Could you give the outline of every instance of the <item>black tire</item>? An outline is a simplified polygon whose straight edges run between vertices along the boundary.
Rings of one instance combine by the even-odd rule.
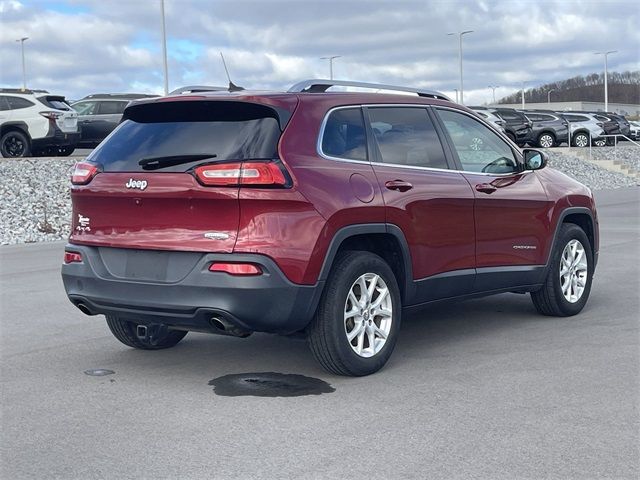
[[[589,137],[586,133],[582,132],[581,132],[574,134],[572,141],[572,146],[582,148],[588,147],[589,145]]]
[[[0,152],[4,158],[11,158],[26,157],[30,156],[30,142],[27,136],[22,131],[13,130],[4,134],[0,140]]]
[[[584,308],[590,293],[594,269],[592,248],[585,233],[578,225],[566,223],[561,226],[549,263],[549,270],[543,287],[539,290],[531,293],[532,300],[538,312],[544,315],[562,317],[576,315]],[[569,302],[563,295],[559,270],[562,252],[569,242],[575,239],[582,244],[587,261],[587,273],[584,291],[578,301],[574,303]]]
[[[132,321],[125,320],[113,315],[106,315],[106,319],[108,326],[115,338],[127,346],[138,349],[149,350],[155,350],[169,348],[174,346],[183,339],[187,333],[186,331],[170,330],[161,324],[147,327],[153,333],[145,338],[141,338],[136,334],[137,328],[140,324]]]
[[[536,143],[538,147],[543,148],[550,148],[556,146],[556,138],[552,133],[548,132],[544,132],[539,135]]]
[[[336,257],[321,298],[318,310],[307,331],[308,343],[313,354],[320,364],[331,373],[348,376],[362,376],[374,373],[383,367],[391,355],[397,339],[401,318],[401,298],[396,279],[390,267],[381,257],[368,252],[346,251]],[[367,358],[358,355],[347,338],[344,315],[348,295],[357,279],[368,272],[379,275],[386,285],[390,295],[392,308],[390,330],[380,351]],[[368,323],[376,322],[376,317]]]

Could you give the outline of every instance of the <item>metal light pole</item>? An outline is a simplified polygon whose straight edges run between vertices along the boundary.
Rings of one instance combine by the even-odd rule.
[[[455,93],[456,103],[459,103],[459,91],[458,89],[454,89]]]
[[[21,38],[16,40],[16,42],[20,42],[21,44],[22,66],[23,86],[22,91],[26,90],[26,76],[25,57],[24,42],[30,38],[28,37],[23,37]]]
[[[329,60],[330,80],[333,80],[333,60],[342,56],[340,55],[333,55],[335,56],[321,57],[320,58],[320,59],[327,60]]]
[[[492,89],[492,94],[493,102],[494,106],[496,103],[495,94],[495,90],[500,87],[498,86],[492,86],[490,85],[487,87]]]
[[[550,89],[547,93],[548,100],[548,104],[550,104],[550,96],[551,92],[556,91],[558,90],[556,89]]]
[[[522,82],[521,99],[521,107],[523,111],[525,108],[525,83],[528,83],[524,81]]]
[[[459,36],[459,60],[460,82],[460,99],[459,103],[464,105],[464,99],[463,76],[463,72],[462,49],[462,39],[463,35],[474,32],[470,29],[469,31],[457,32],[447,34],[448,36],[457,35]]]
[[[605,112],[608,112],[608,59],[608,55],[612,53],[616,53],[619,51],[608,51],[604,52],[596,52],[593,54],[600,55],[604,55],[604,97],[605,109],[604,107]]]
[[[163,58],[164,87],[164,96],[168,95],[168,70],[167,47],[166,32],[165,15],[164,0],[160,0],[161,4],[161,19]]]

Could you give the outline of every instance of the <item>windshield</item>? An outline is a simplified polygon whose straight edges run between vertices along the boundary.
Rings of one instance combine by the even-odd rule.
[[[206,113],[190,104],[188,109],[177,113],[170,107],[161,112],[155,106],[153,115],[131,115],[86,159],[102,166],[104,172],[136,172],[151,169],[162,172],[183,172],[202,162],[257,159],[271,159],[277,157],[277,145],[281,132],[276,116],[257,115],[255,109],[248,109],[244,106],[228,109],[206,107]]]

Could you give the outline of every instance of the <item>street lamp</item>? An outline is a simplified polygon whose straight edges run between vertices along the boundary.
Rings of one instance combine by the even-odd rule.
[[[161,16],[162,45],[163,57],[164,88],[164,96],[168,95],[168,70],[167,47],[166,30],[165,15],[164,0],[160,0]]]
[[[550,104],[550,96],[551,92],[556,91],[558,90],[556,89],[550,89],[547,93],[548,100],[548,104]]]
[[[528,83],[524,81],[520,83],[522,83],[521,96],[521,107],[523,111],[525,108],[525,84]]]
[[[23,86],[22,91],[26,90],[26,74],[25,61],[24,42],[30,38],[28,37],[23,37],[21,38],[16,40],[16,42],[21,42],[22,68],[23,82]]]
[[[487,87],[492,89],[492,94],[493,102],[494,106],[496,103],[495,94],[495,90],[500,87],[498,86],[492,86],[490,85]]]
[[[596,52],[593,54],[600,55],[604,55],[604,100],[605,106],[604,108],[605,112],[608,112],[608,62],[607,64],[608,55],[612,53],[616,53],[619,51],[608,51],[604,52]]]
[[[462,50],[462,39],[463,35],[468,34],[474,31],[470,30],[469,31],[457,32],[447,34],[448,36],[457,35],[459,36],[459,60],[460,82],[460,99],[459,103],[464,105],[463,88],[463,73]]]
[[[320,58],[320,59],[325,60],[329,60],[330,79],[333,80],[333,60],[342,56],[340,55],[333,55],[335,56],[321,57]]]
[[[458,89],[454,89],[455,93],[456,103],[459,103],[459,91]]]

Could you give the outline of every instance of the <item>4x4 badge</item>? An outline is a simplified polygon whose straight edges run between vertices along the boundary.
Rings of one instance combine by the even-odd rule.
[[[143,190],[147,187],[148,183],[146,180],[135,180],[131,177],[128,182],[125,185],[126,188],[133,189],[138,189]]]

